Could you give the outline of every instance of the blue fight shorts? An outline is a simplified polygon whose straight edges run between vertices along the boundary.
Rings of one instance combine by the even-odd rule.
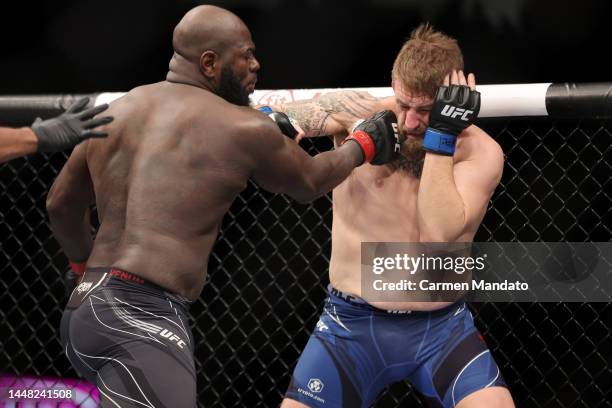
[[[471,313],[463,301],[433,312],[402,312],[377,309],[356,296],[348,296],[330,287],[330,292],[324,303],[324,309],[294,371],[292,379],[285,397],[296,400],[311,407],[369,407],[389,384],[405,379],[410,381],[431,407],[453,407],[466,396],[481,389],[494,386],[506,386],[499,369],[482,337],[475,326]]]

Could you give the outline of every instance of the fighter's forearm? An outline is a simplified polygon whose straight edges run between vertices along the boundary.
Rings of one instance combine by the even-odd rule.
[[[0,163],[19,157],[33,153],[37,151],[37,139],[33,131],[29,128],[0,128]]]
[[[55,237],[61,246],[68,259],[74,262],[86,262],[89,257],[93,247],[93,239],[91,233],[90,212],[89,208],[83,209],[72,208],[67,202],[64,206],[58,203],[47,205],[51,229]]]
[[[456,187],[453,175],[453,157],[427,153],[421,178],[417,201],[417,208],[421,242],[453,242],[464,232],[466,220],[464,203]]]
[[[275,110],[282,111],[297,122],[305,132],[307,137],[326,136],[335,136],[346,135],[348,130],[357,120],[367,118],[377,111],[382,109],[382,100],[374,97],[366,92],[358,91],[339,91],[325,94],[316,99],[287,103],[274,106]]]
[[[321,153],[312,158],[308,168],[306,172],[307,176],[307,181],[304,188],[292,195],[297,201],[305,203],[313,200],[329,192],[343,181],[350,174],[352,170],[363,162],[363,154],[361,149],[357,143],[350,142],[345,144],[334,150]]]
[[[291,103],[276,105],[272,108],[276,111],[283,112],[290,118],[296,121],[305,132],[305,137],[317,137],[331,134],[334,130],[330,130],[330,123],[333,128],[330,117],[331,113],[327,112],[314,100],[298,101]]]

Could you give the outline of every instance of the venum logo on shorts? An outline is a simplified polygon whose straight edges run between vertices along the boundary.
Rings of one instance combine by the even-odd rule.
[[[320,379],[316,378],[311,378],[308,383],[308,385],[307,385],[310,390],[311,391],[315,393],[320,393],[322,390],[324,386],[323,382]]]
[[[77,286],[75,290],[78,295],[82,294],[84,292],[88,291],[91,287],[93,283],[91,282],[82,282]]]
[[[461,108],[456,108],[453,106],[449,105],[445,105],[445,106],[442,111],[441,114],[448,117],[455,118],[460,115],[462,121],[468,121],[469,119],[467,116],[474,113],[472,110],[468,110]]]

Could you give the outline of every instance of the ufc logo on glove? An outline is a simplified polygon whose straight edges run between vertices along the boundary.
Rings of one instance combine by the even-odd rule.
[[[399,154],[401,149],[401,146],[399,141],[398,124],[395,122],[393,122],[391,123],[394,134],[395,139],[396,141],[394,147],[394,151]]]
[[[460,115],[461,119],[462,120],[467,121],[469,120],[468,115],[475,113],[471,110],[468,110],[460,108],[456,108],[453,106],[449,105],[445,105],[445,106],[441,112],[441,114],[448,117],[455,118]]]
[[[454,155],[457,138],[462,131],[473,123],[476,119],[480,110],[480,93],[463,85],[452,85],[448,86],[440,86],[436,94],[430,117],[429,126],[426,130],[423,141],[423,149],[431,153],[450,156]]]

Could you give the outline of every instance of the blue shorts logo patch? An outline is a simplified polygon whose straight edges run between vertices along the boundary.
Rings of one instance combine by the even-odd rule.
[[[324,386],[323,382],[320,379],[316,378],[311,378],[308,383],[308,387],[310,391],[316,393],[320,393],[322,390]]]

